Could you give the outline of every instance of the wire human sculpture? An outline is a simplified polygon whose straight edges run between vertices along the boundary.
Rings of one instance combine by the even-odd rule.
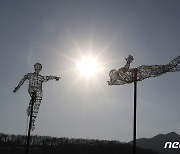
[[[134,60],[133,56],[129,55],[126,59],[126,63],[124,67],[119,68],[118,70],[114,69],[110,70],[109,74],[110,80],[108,83],[110,85],[121,85],[128,84],[134,82],[134,70],[136,69],[137,71],[137,81],[141,81],[147,78],[160,76],[160,75],[164,74],[168,72],[176,72],[180,71],[180,56],[179,56],[175,58],[169,63],[165,65],[143,65],[136,68],[131,68],[130,67],[130,63]]]
[[[30,116],[31,109],[33,97],[35,92],[35,95],[33,108],[32,119],[31,130],[33,131],[35,128],[35,120],[37,116],[42,99],[43,94],[42,85],[43,82],[47,82],[49,80],[53,80],[54,78],[57,82],[60,78],[61,77],[53,76],[43,76],[39,74],[42,69],[42,65],[40,63],[36,63],[34,66],[34,73],[27,73],[22,79],[17,86],[13,91],[15,93],[27,79],[29,81],[29,85],[28,90],[30,97],[32,98],[27,109],[27,115]]]

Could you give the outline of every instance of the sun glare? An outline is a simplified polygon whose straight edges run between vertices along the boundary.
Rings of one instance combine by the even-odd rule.
[[[86,57],[88,58],[84,58],[76,63],[77,68],[81,73],[83,75],[87,77],[93,76],[98,72],[100,71],[100,67],[99,64],[96,59],[95,59],[91,57]]]

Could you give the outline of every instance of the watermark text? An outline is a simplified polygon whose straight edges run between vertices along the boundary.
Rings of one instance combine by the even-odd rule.
[[[176,149],[180,148],[180,142],[166,142],[164,146],[164,149],[168,149],[166,148],[172,149]]]

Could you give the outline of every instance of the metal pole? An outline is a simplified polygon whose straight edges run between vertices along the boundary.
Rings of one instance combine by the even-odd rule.
[[[31,108],[30,117],[28,131],[27,143],[26,148],[26,154],[28,154],[30,140],[30,136],[32,123],[33,109],[34,104],[36,97],[36,92],[34,92],[32,93],[31,102]]]
[[[134,121],[133,136],[133,154],[136,154],[136,117],[137,103],[137,70],[135,67],[134,72]]]

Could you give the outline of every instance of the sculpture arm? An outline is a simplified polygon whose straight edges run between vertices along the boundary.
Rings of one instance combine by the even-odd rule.
[[[124,74],[128,71],[130,67],[130,63],[134,60],[133,56],[129,55],[126,59],[126,63],[124,67],[119,68],[118,71],[119,76],[123,75]]]
[[[125,66],[123,68],[123,73],[127,72],[130,66],[130,63],[127,62]]]
[[[17,85],[13,91],[14,93],[22,86],[20,85],[24,85],[23,84],[28,78],[28,74],[26,74],[21,80],[18,85]]]
[[[55,76],[49,75],[51,76],[43,76],[43,81],[46,82],[49,80],[51,80],[55,79],[57,81],[62,78],[59,78],[61,77]]]
[[[130,63],[134,60],[133,56],[129,55],[126,59],[126,65],[123,67],[127,70],[128,70],[130,66]]]

